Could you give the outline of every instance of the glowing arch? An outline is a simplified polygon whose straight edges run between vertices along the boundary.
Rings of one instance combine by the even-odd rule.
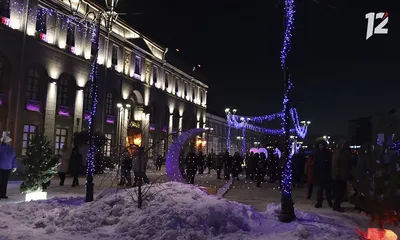
[[[166,173],[169,181],[174,181],[178,182],[185,183],[185,180],[181,173],[179,166],[179,156],[184,144],[193,137],[206,131],[206,129],[202,128],[198,128],[196,129],[192,129],[181,133],[181,135],[176,138],[173,142],[168,151],[168,153],[166,159]]]

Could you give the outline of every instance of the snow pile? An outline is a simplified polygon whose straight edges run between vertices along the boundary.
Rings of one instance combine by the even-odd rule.
[[[53,199],[47,201],[2,205],[0,209],[0,239],[108,239],[128,239],[143,240],[156,239],[169,240],[192,239],[290,239],[357,239],[356,230],[360,223],[355,220],[321,216],[314,214],[297,211],[298,220],[288,224],[278,222],[279,205],[269,204],[265,213],[258,213],[249,206],[209,195],[197,187],[174,182],[170,182],[152,186],[148,192],[141,209],[137,209],[137,198],[133,188],[129,191],[110,189],[104,191],[91,203],[84,203],[83,198],[75,198]]]

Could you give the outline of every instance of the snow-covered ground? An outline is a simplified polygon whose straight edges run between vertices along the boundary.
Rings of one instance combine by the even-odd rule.
[[[65,198],[54,198],[46,201],[25,203],[13,203],[0,206],[0,239],[39,239],[43,240],[52,239],[127,239],[144,240],[217,239],[254,239],[258,240],[269,239],[289,240],[294,239],[359,239],[356,232],[357,228],[367,228],[369,219],[360,215],[343,214],[330,211],[330,215],[296,210],[297,220],[289,224],[285,224],[278,221],[279,205],[274,203],[266,204],[265,211],[259,212],[254,210],[251,206],[228,200],[220,197],[209,195],[198,187],[172,182],[168,182],[154,185],[147,193],[147,197],[141,209],[137,208],[137,200],[135,189],[106,189],[98,195],[95,201],[90,203],[84,203],[83,199],[75,197]]]

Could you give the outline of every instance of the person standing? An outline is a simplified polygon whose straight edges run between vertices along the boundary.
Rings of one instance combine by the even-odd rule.
[[[265,153],[261,152],[259,156],[260,156],[257,165],[257,187],[261,187],[261,183],[263,180],[265,173],[266,169],[267,161]],[[256,156],[258,154],[257,152]]]
[[[128,187],[132,186],[131,172],[132,170],[132,159],[130,154],[128,150],[126,149],[125,149],[123,154],[122,157],[121,176],[122,174],[121,179],[119,185],[125,185]]]
[[[217,179],[221,179],[221,177],[220,177],[223,166],[223,155],[221,152],[216,158],[216,163],[217,175]]]
[[[230,175],[232,168],[233,163],[232,162],[232,157],[230,156],[228,151],[227,150],[223,158],[224,170],[224,179],[226,180],[230,180]]]
[[[162,157],[160,153],[156,159],[155,165],[156,167],[156,171],[161,171],[162,161]]]
[[[213,157],[213,153],[209,153],[207,157],[206,163],[208,171],[207,175],[208,174],[212,173],[211,172]]]
[[[67,143],[64,143],[64,144],[61,149],[58,156],[59,160],[59,164],[58,173],[60,180],[59,186],[64,186],[64,182],[66,177],[66,175],[68,172],[69,167],[69,163],[71,156]]]
[[[350,174],[350,166],[352,158],[349,142],[347,140],[343,140],[339,146],[339,148],[335,150],[333,155],[332,162],[332,176],[333,180],[334,200],[333,210],[342,212],[343,210],[340,205],[342,203],[346,193],[346,187]]]
[[[195,154],[196,153],[189,153],[186,158],[186,164],[187,182],[190,184],[194,184],[194,181],[198,165],[198,159]]]
[[[318,140],[313,153],[313,173],[317,186],[317,203],[315,204],[315,208],[321,208],[323,200],[323,192],[325,192],[326,198],[330,208],[332,206],[332,192],[331,188],[332,180],[331,176],[332,162],[332,157],[330,153],[327,148],[327,144],[325,140]]]
[[[71,174],[73,177],[72,187],[79,186],[79,176],[81,169],[83,165],[83,160],[82,156],[79,151],[79,149],[76,145],[72,150],[72,152],[70,164]]]
[[[307,199],[311,199],[314,186],[314,182],[313,169],[314,164],[312,154],[310,154],[307,160],[305,169],[305,173],[307,176],[307,182],[308,186],[307,193]]]
[[[242,168],[243,160],[239,153],[237,151],[234,156],[233,171],[233,175],[234,175],[233,177],[237,179],[238,180],[239,180],[239,176],[242,171]]]
[[[10,137],[6,135],[1,138],[0,149],[0,199],[6,199],[8,198],[7,193],[7,188],[9,177],[11,172],[15,172],[17,168],[16,159],[16,154],[14,148],[10,145],[12,141]]]

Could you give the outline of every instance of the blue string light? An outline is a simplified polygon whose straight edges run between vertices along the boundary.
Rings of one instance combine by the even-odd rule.
[[[295,7],[294,0],[285,0],[285,12],[286,26],[284,36],[283,48],[281,52],[281,66],[284,71],[287,71],[287,56],[291,49],[291,43],[292,31],[294,27],[294,19]],[[281,193],[286,196],[291,196],[292,188],[291,189],[292,181],[292,156],[293,155],[289,154],[282,174]],[[288,84],[286,90],[284,94],[283,105],[283,114],[287,109],[287,105],[289,102],[289,94],[293,86],[291,81],[290,74],[288,74]],[[297,115],[297,111],[290,109],[290,111],[296,130],[299,128]],[[282,120],[282,130],[285,134],[285,126],[290,116],[283,115]],[[298,133],[302,134],[306,132],[300,131]],[[289,153],[288,148],[286,152]],[[287,142],[286,146],[289,146]]]
[[[91,131],[97,110],[98,100],[98,88],[95,82],[95,77],[97,77],[98,71],[98,66],[97,62],[98,54],[96,54],[95,58],[92,62],[91,67],[91,71],[89,77],[91,91],[90,92],[90,96],[93,100],[92,107],[88,121],[88,132],[92,132]],[[94,162],[94,158],[96,150],[95,141],[95,134],[91,135],[93,136],[88,136],[91,138],[89,150],[87,154],[87,171],[86,169],[87,176],[93,176],[95,169]],[[92,32],[91,41],[96,44],[96,47],[99,48],[98,37],[99,31],[98,26],[94,26]]]

